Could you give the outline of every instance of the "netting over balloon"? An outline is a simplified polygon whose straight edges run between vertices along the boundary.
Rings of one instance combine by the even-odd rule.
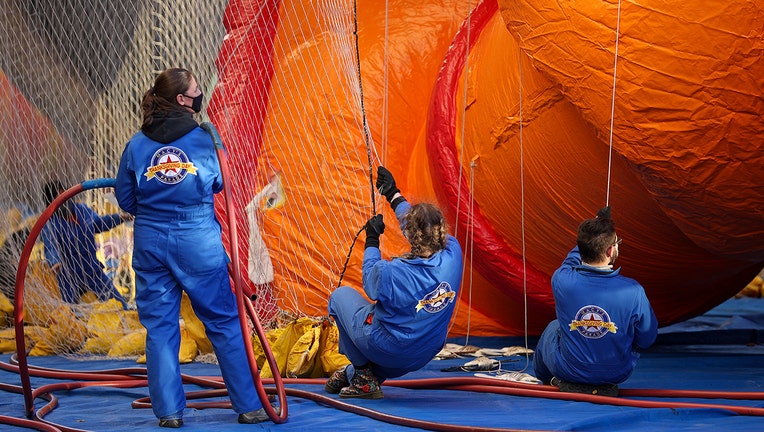
[[[619,265],[644,285],[662,326],[702,313],[738,292],[764,267],[764,195],[762,191],[764,119],[761,6],[752,0],[704,2],[702,9],[678,2],[437,1],[249,0],[189,2],[178,0],[8,0],[0,17],[0,207],[2,289],[6,300],[12,299],[16,264],[27,232],[44,208],[43,185],[55,179],[69,187],[89,179],[114,177],[123,146],[140,126],[140,99],[160,70],[177,65],[192,70],[206,95],[201,121],[211,121],[220,132],[232,168],[233,204],[242,278],[264,325],[277,328],[303,317],[322,322],[329,294],[340,282],[360,289],[361,238],[351,253],[355,235],[371,215],[381,211],[389,222],[395,218],[373,189],[370,175],[381,162],[393,171],[404,194],[412,201],[431,201],[443,208],[465,251],[465,276],[451,335],[537,335],[554,313],[548,278],[574,243],[576,225],[608,202],[624,241]],[[88,294],[75,304],[63,301],[57,277],[41,242],[35,246],[26,276],[26,317],[30,347],[40,353],[139,355],[143,334],[134,312]],[[133,297],[130,225],[122,224],[95,236],[103,272],[126,299]],[[109,190],[95,189],[72,197],[102,215],[118,212]],[[190,310],[184,310],[185,335],[201,353],[209,347]],[[386,258],[405,252],[406,242],[398,231],[387,230],[381,241]],[[4,348],[13,349],[12,304],[1,299],[0,308],[5,314]],[[226,234],[229,228],[222,201],[217,209]]]

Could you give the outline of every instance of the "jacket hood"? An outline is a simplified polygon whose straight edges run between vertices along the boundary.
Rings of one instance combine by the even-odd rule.
[[[148,137],[153,140],[165,144],[170,143],[185,135],[198,126],[191,113],[185,112],[162,112],[155,116],[152,124],[142,128],[142,132]]]

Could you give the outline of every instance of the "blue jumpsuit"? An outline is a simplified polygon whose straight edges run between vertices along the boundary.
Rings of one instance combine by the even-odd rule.
[[[133,265],[136,275],[136,300],[140,322],[147,329],[146,350],[148,382],[153,411],[158,418],[181,418],[186,404],[179,363],[180,330],[179,325],[180,304],[183,290],[187,293],[196,314],[205,325],[206,333],[214,348],[233,408],[238,413],[244,413],[261,408],[247,359],[235,298],[231,288],[227,266],[228,259],[222,243],[221,227],[214,213],[214,194],[222,190],[222,179],[211,136],[197,125],[189,113],[155,120],[155,127],[147,132],[138,131],[128,143],[122,155],[115,187],[115,194],[121,207],[135,216]]]
[[[348,377],[352,378],[355,370],[353,365],[360,366],[371,362],[373,371],[380,383],[387,378],[394,378],[422,368],[441,350],[447,337],[448,327],[456,302],[462,275],[462,253],[458,240],[448,235],[445,248],[428,258],[382,260],[380,250],[375,247],[365,248],[362,270],[363,288],[368,297],[375,302],[370,303],[355,289],[345,286],[337,288],[330,297],[328,308],[338,327],[339,333],[339,351],[348,357],[352,364],[346,371]],[[411,207],[409,203],[404,201],[396,207],[396,215],[403,229],[405,215]]]
[[[561,266],[552,276],[552,288],[556,306],[556,319],[549,324],[540,337],[534,356],[534,370],[538,379],[548,383],[553,376],[567,382],[594,385],[619,384],[627,379],[632,373],[639,357],[637,349],[645,349],[652,345],[657,336],[657,319],[642,286],[634,280],[620,275],[620,269],[604,270],[582,264],[577,246],[568,255]]]
[[[105,301],[112,297],[127,307],[125,299],[116,289],[112,281],[103,271],[104,266],[97,257],[97,248],[95,234],[107,231],[121,224],[120,214],[113,214],[102,217],[86,205],[81,203],[73,203],[68,205],[72,218],[66,219],[60,215],[54,214],[41,232],[45,257],[50,266],[61,263],[61,270],[57,275],[58,286],[62,298],[65,302],[74,304],[78,303],[80,296],[89,290],[94,292],[100,301]]]

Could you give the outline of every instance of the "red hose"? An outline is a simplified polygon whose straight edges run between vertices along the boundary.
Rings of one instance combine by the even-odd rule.
[[[213,139],[221,170],[228,223],[229,237],[229,249],[231,256],[231,264],[229,271],[233,279],[240,324],[243,335],[249,335],[249,330],[246,318],[248,315],[253,323],[254,329],[261,343],[267,361],[275,378],[275,383],[278,390],[279,411],[278,414],[270,403],[260,378],[252,344],[249,337],[244,337],[244,343],[251,372],[262,405],[269,417],[275,424],[286,422],[288,415],[288,409],[285,390],[276,361],[257,314],[248,297],[244,296],[241,277],[235,211],[232,197],[230,168],[221,139],[215,127],[209,122],[201,123],[201,127],[209,132]]]
[[[31,419],[34,411],[31,383],[29,378],[24,330],[24,311],[23,307],[24,291],[24,283],[29,260],[33,247],[45,224],[59,207],[68,199],[84,190],[83,184],[77,184],[60,194],[42,213],[32,228],[22,251],[17,269],[14,296],[14,322],[17,354],[23,391],[25,407],[25,416]]]
[[[524,396],[643,408],[711,408],[727,410],[740,415],[764,416],[764,408],[716,404],[630,400],[622,396],[746,399],[753,400],[764,400],[764,392],[722,392],[718,391],[626,389],[620,391],[621,397],[611,397],[572,393],[562,393],[556,387],[474,377],[453,377],[409,380],[386,380],[385,386],[415,389],[470,391],[517,396]],[[100,381],[96,383],[83,383],[79,382],[47,385],[34,392],[34,397],[47,397],[51,400],[35,415],[40,420],[57,405],[56,399],[49,392],[57,390],[69,390],[91,386],[133,387],[145,385],[145,380],[136,378],[145,376],[145,368],[127,368],[84,373],[82,372],[33,367],[29,370],[31,375],[52,378],[60,377],[70,379],[89,378]],[[284,389],[285,394],[310,400],[348,412],[388,423],[429,430],[444,431],[469,431],[473,430],[502,431],[518,430],[454,425],[431,422],[394,416],[351,404],[325,395],[294,389]],[[184,381],[215,388],[186,394],[189,400],[225,396],[227,392],[220,377],[194,377],[183,375]],[[230,402],[190,402],[187,407],[196,409],[213,408],[230,408]],[[283,383],[323,385],[327,379],[292,378],[278,380]],[[133,403],[133,408],[150,408],[150,398],[140,398]],[[0,362],[0,368],[13,371],[16,367]],[[267,394],[276,394],[278,389],[262,387]],[[57,425],[60,429],[40,429],[51,430],[81,431]],[[276,379],[262,379],[261,383],[274,384]],[[119,377],[111,381],[104,380]]]

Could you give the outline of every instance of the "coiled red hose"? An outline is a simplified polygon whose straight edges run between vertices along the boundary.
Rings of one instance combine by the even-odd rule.
[[[230,272],[233,280],[239,314],[239,319],[242,332],[245,336],[250,334],[246,317],[249,316],[253,323],[254,329],[261,343],[267,361],[275,378],[275,382],[279,404],[279,412],[277,413],[269,401],[259,374],[253,347],[249,337],[244,337],[245,348],[253,379],[256,385],[258,395],[266,412],[274,423],[282,423],[286,421],[288,416],[288,409],[285,391],[276,360],[273,355],[267,338],[251,301],[243,292],[243,284],[241,278],[236,221],[231,188],[231,176],[227,158],[221,138],[213,124],[209,122],[204,122],[200,126],[207,131],[212,137],[220,165],[224,188],[224,192],[229,233],[229,251],[231,255],[231,265]]]

